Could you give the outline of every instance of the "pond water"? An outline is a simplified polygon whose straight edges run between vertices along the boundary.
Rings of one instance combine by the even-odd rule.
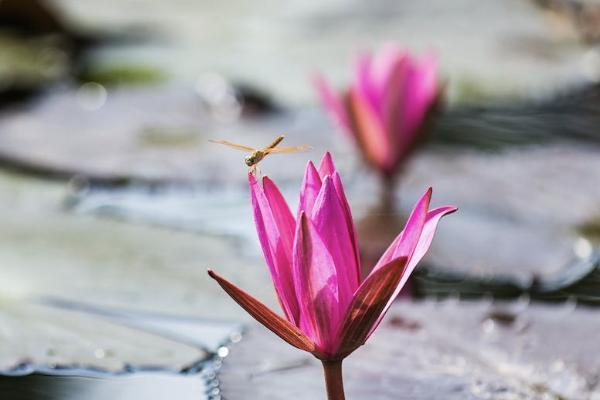
[[[4,399],[17,400],[134,400],[142,399],[153,400],[202,400],[217,399],[218,389],[210,388],[202,374],[190,375],[182,375],[151,372],[138,372],[132,375],[124,376],[95,376],[85,371],[71,371],[72,375],[53,376],[42,374],[36,374],[20,377],[14,377],[6,376],[0,377],[0,392]]]

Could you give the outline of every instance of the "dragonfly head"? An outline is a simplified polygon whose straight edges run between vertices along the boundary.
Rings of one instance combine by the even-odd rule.
[[[253,152],[245,157],[244,159],[245,163],[248,167],[251,167],[258,163],[260,160],[257,156],[256,152]]]

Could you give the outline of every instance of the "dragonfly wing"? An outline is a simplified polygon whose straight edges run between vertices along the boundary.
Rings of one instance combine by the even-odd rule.
[[[236,149],[245,151],[250,152],[255,151],[255,148],[230,142],[225,140],[209,140],[209,142],[219,144],[225,145]]]
[[[299,145],[295,146],[290,146],[278,147],[264,150],[264,152],[268,154],[287,153],[305,152],[310,150],[311,148],[310,146],[306,145]]]

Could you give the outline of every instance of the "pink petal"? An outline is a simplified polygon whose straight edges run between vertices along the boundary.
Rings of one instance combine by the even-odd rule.
[[[282,254],[281,266],[283,265],[291,267],[292,251],[294,236],[296,222],[291,212],[287,203],[278,188],[271,179],[265,176],[263,179],[263,191],[269,203],[270,208],[279,233],[280,249],[278,249]],[[291,268],[285,268],[286,272],[291,272]],[[289,278],[291,281],[291,274]]]
[[[286,201],[276,185],[269,177],[265,176],[263,179],[263,191],[268,201],[275,220],[278,226],[285,244],[290,243],[289,252],[291,255],[291,246],[295,229],[295,220]]]
[[[337,195],[342,206],[344,211],[348,231],[351,232],[351,239],[353,244],[354,254],[356,260],[355,264],[357,269],[355,274],[360,277],[361,275],[361,268],[360,257],[357,234],[354,224],[352,215],[350,207],[346,197],[342,182],[339,173],[336,171],[333,175],[333,180]]]
[[[388,169],[393,170],[402,159],[407,147],[408,133],[402,130],[401,119],[406,99],[404,95],[403,87],[407,78],[407,71],[410,61],[408,56],[403,57],[397,57],[389,61],[392,64],[388,66],[389,71],[386,71],[386,84],[382,88],[381,94],[382,100],[382,117],[386,129],[388,145],[386,164]]]
[[[341,318],[338,307],[339,298],[338,291],[338,279],[333,259],[322,239],[306,215],[302,211],[298,221],[294,246],[294,271],[296,291],[300,308],[300,317],[299,326],[301,330],[317,344],[318,349],[326,353],[332,350],[335,344],[335,334]]]
[[[307,336],[294,325],[279,316],[258,300],[211,270],[208,270],[208,274],[243,308],[253,317],[264,326],[276,334],[282,339],[291,345],[305,351],[312,352],[315,350],[315,345]]]
[[[399,64],[407,63],[410,56],[406,50],[394,45],[386,45],[377,53],[374,64],[374,83],[379,97],[383,97],[384,93],[388,87],[392,75],[398,67]],[[397,86],[394,90],[398,91]]]
[[[340,316],[345,313],[355,291],[359,285],[359,279],[357,262],[353,238],[354,232],[349,230],[344,209],[340,201],[331,176],[326,176],[320,193],[315,204],[314,213],[311,219],[324,244],[332,256],[336,271],[339,297],[338,307]]]
[[[292,274],[292,244],[290,233],[290,220],[285,211],[285,201],[273,183],[267,180],[269,188],[269,198],[252,173],[249,173],[249,179],[255,223],[264,256],[268,266],[278,299],[288,320],[293,323],[297,321],[299,310],[296,298]],[[271,201],[275,207],[272,210]]]
[[[332,157],[330,153],[331,152],[326,152],[322,158],[319,164],[318,171],[321,178],[322,179],[323,179],[328,175],[333,175],[333,174],[336,170]]]
[[[438,91],[438,59],[436,55],[431,53],[424,56],[419,62],[419,70],[421,74],[420,85],[420,92],[423,96],[423,101],[426,103],[433,101]]]
[[[405,148],[413,141],[426,115],[429,108],[435,99],[438,91],[437,74],[437,58],[433,55],[429,55],[420,61],[415,60],[408,71],[404,89],[404,106],[403,114],[400,118],[406,137],[406,141]]]
[[[357,139],[366,159],[379,168],[385,168],[387,160],[388,148],[387,134],[379,113],[374,111],[366,99],[362,97],[355,89],[351,88],[348,94],[349,107],[356,132]]]
[[[406,265],[406,258],[399,258],[385,265],[374,274],[371,275],[361,284],[356,293],[351,304],[346,313],[338,334],[339,344],[335,355],[340,358],[343,358],[360,346],[364,344],[382,312],[392,296],[401,278]]]
[[[364,98],[366,105],[370,107],[371,111],[377,114],[380,108],[380,100],[376,88],[372,79],[372,58],[370,54],[366,53],[362,53],[358,57],[356,65],[356,71],[354,89],[360,97]]]
[[[361,273],[360,262],[360,256],[358,248],[358,243],[356,231],[355,229],[351,212],[344,190],[339,173],[337,171],[330,152],[326,152],[319,165],[319,173],[322,179],[323,178],[328,175],[332,176],[335,189],[338,198],[343,210],[347,226],[347,229],[351,236],[352,246],[354,250],[353,255],[356,261],[354,263],[357,269],[356,273],[359,278]]]
[[[438,224],[441,218],[447,215],[457,211],[457,207],[453,206],[443,206],[430,211],[427,214],[426,221],[417,245],[409,261],[407,269],[407,274],[410,275],[418,263],[423,257],[425,255],[431,244]],[[403,278],[404,282],[409,277],[407,276]]]
[[[384,253],[374,268],[373,271],[388,263],[392,260],[399,257],[405,257],[410,260],[420,238],[426,219],[433,189],[429,188],[419,200],[412,211],[404,229],[396,238]]]
[[[429,211],[427,214],[427,218],[417,245],[408,263],[400,281],[391,298],[381,314],[377,322],[373,327],[369,334],[370,335],[375,329],[395,299],[398,295],[417,265],[429,248],[432,242],[438,223],[442,217],[454,212],[458,209],[453,206],[445,206]]]
[[[306,166],[304,178],[301,186],[298,212],[298,216],[303,211],[309,216],[311,216],[315,201],[322,186],[319,174],[312,161],[309,161]]]
[[[353,136],[350,122],[342,100],[339,95],[332,90],[321,75],[317,75],[313,80],[316,89],[322,103],[336,121],[342,126],[343,130],[351,136]]]

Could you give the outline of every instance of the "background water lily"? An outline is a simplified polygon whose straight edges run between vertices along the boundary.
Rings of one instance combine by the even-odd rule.
[[[354,79],[340,95],[331,89],[322,76],[316,76],[315,85],[324,106],[347,134],[353,139],[367,164],[379,172],[384,181],[384,189],[392,189],[394,178],[418,142],[427,132],[440,102],[443,90],[438,77],[438,59],[431,53],[418,58],[402,48],[390,45],[373,55],[366,53],[359,56],[355,65]],[[390,197],[389,192],[382,200],[387,201]]]
[[[261,185],[252,173],[249,178],[255,222],[264,255],[269,268],[277,296],[284,313],[283,318],[248,294],[213,271],[208,272],[231,297],[258,321],[293,346],[311,353],[323,361],[330,400],[343,398],[341,371],[341,361],[365,342],[377,327],[384,315],[431,244],[439,219],[457,209],[453,205],[428,210],[432,192],[429,188],[417,203],[404,229],[393,242],[366,278],[362,279],[357,238],[349,205],[346,198],[341,180],[330,155],[326,153],[317,168],[309,161],[300,193],[300,204],[295,218],[274,182],[264,176]]]

